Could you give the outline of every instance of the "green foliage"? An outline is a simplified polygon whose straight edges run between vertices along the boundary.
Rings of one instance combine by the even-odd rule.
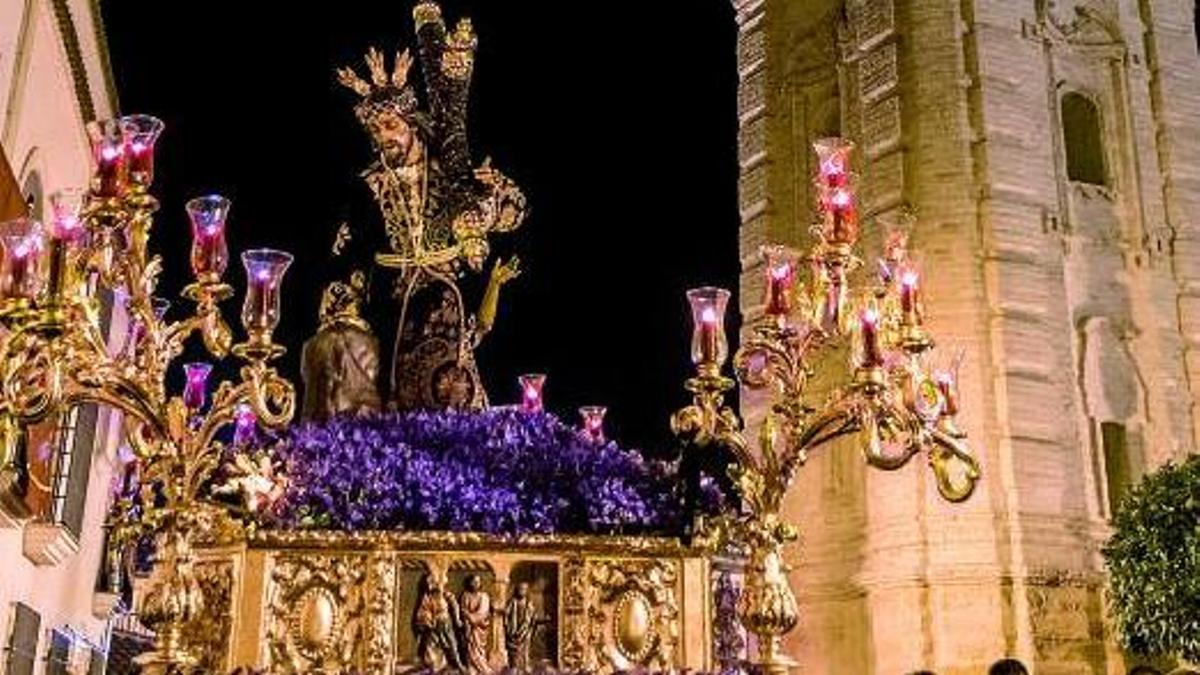
[[[1177,656],[1192,661],[1200,661],[1200,456],[1193,456],[1180,465],[1168,465],[1148,476],[1121,501],[1113,522],[1115,532],[1103,551],[1109,571],[1112,613],[1123,645],[1136,654]]]

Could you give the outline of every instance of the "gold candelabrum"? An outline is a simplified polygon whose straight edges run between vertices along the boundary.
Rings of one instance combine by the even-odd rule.
[[[887,233],[876,279],[855,292],[849,286],[850,275],[863,265],[853,252],[860,230],[850,163],[852,143],[836,138],[817,141],[818,169],[815,183],[822,219],[813,229],[815,243],[805,259],[812,275],[804,290],[797,288],[801,256],[784,246],[764,246],[765,311],[752,325],[733,360],[738,381],[749,390],[768,390],[772,396],[754,449],[737,414],[724,404],[724,395],[737,384],[720,372],[729,355],[723,320],[730,292],[713,287],[688,291],[694,322],[692,357],[698,373],[685,384],[695,400],[672,418],[673,432],[696,451],[724,446],[732,455],[731,474],[744,502],[742,513],[720,521],[715,529],[748,555],[746,581],[737,609],[742,624],[757,638],[758,662],[767,673],[785,673],[794,664],[781,650],[781,641],[798,623],[797,601],[788,581],[782,547],[797,538],[797,528],[782,517],[781,508],[796,472],[814,450],[842,437],[858,435],[869,466],[897,471],[924,450],[942,496],[953,503],[969,498],[981,473],[955,420],[958,410],[955,364],[939,371],[929,363],[933,342],[924,327],[918,267],[908,256],[906,230],[900,226]],[[816,364],[850,339],[850,380],[817,400],[808,387]]]
[[[103,404],[121,412],[124,438],[134,454],[143,505],[141,521],[114,524],[128,540],[130,531],[156,537],[156,565],[138,614],[156,633],[155,649],[138,660],[145,673],[181,672],[198,662],[183,639],[204,602],[193,568],[192,542],[222,524],[220,509],[204,500],[204,486],[222,460],[224,446],[217,434],[231,424],[241,436],[258,425],[277,429],[292,420],[295,388],[269,364],[285,351],[271,340],[279,318],[281,281],[292,256],[264,248],[242,254],[248,284],[241,318],[249,339],[236,346],[217,305],[234,293],[221,279],[229,260],[224,228],[230,202],[218,196],[201,197],[186,204],[193,232],[191,266],[196,280],[182,292],[196,306],[189,317],[171,323],[165,319],[166,302],[154,296],[162,261],[147,250],[158,201],[148,193],[153,177],[153,152],[163,124],[153,117],[137,115],[91,125],[96,170],[89,189],[62,191],[51,197],[52,220],[47,227],[26,218],[0,224],[0,320],[5,328],[0,348],[0,479],[20,471],[18,455],[28,427],[85,403]],[[219,360],[231,353],[243,362],[239,382],[222,381],[206,406],[208,363],[187,364],[183,395],[169,393],[166,380],[191,335],[199,334],[208,352]],[[101,320],[100,293],[109,290],[124,305],[129,327],[123,344],[112,348]]]

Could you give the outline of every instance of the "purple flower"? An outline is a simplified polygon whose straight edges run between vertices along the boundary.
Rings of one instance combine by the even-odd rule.
[[[287,468],[288,490],[262,523],[269,527],[350,530],[442,530],[516,534],[530,533],[677,534],[683,530],[682,483],[675,466],[648,460],[611,442],[598,445],[580,437],[577,431],[549,413],[526,413],[512,409],[493,409],[481,412],[416,412],[337,418],[322,424],[296,426],[277,444],[277,452]],[[704,483],[704,508],[718,509],[723,498],[711,480]]]

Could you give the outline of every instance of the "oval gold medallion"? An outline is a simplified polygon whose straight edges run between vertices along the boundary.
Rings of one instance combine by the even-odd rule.
[[[303,649],[309,652],[320,652],[328,643],[334,632],[337,609],[334,599],[329,592],[323,589],[311,589],[303,598],[298,609],[298,637]]]
[[[644,659],[650,648],[653,634],[652,625],[652,617],[653,611],[647,599],[642,593],[635,591],[627,591],[620,599],[615,612],[616,626],[616,636],[619,647],[623,654],[632,661],[639,662]]]

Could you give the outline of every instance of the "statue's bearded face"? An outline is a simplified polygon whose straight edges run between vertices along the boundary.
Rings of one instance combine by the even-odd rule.
[[[401,115],[397,112],[391,111],[384,111],[373,116],[368,125],[369,132],[376,147],[390,164],[405,163],[408,158],[415,157],[414,146],[419,142],[413,126]]]

